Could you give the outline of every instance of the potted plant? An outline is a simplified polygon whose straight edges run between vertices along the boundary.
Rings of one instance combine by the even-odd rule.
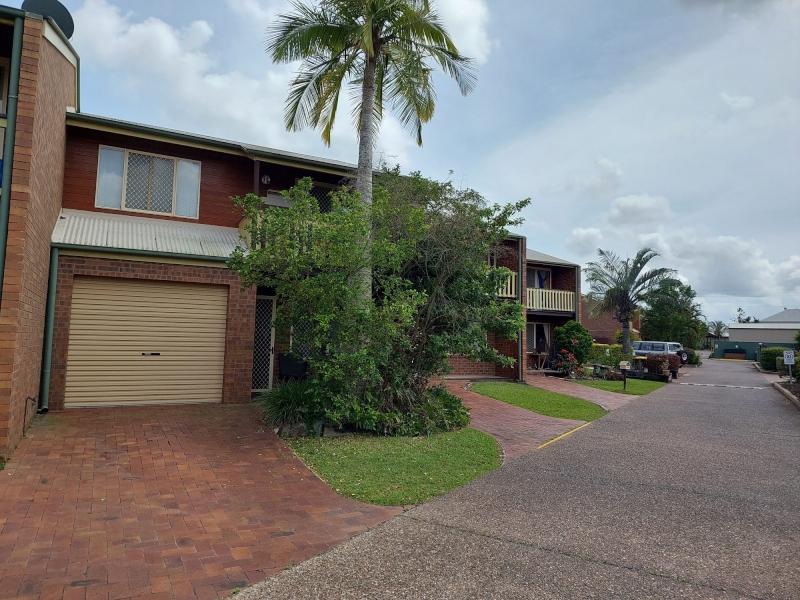
[[[661,363],[662,373],[663,375],[668,376],[670,375],[670,368],[669,361],[665,361]]]

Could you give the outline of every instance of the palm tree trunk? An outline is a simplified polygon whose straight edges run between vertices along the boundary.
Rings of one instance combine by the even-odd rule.
[[[631,350],[630,333],[630,320],[622,321],[622,350],[625,355],[629,354]]]
[[[362,97],[359,132],[359,153],[356,186],[356,190],[360,193],[362,202],[368,207],[372,205],[373,187],[374,116],[374,111],[376,87],[376,57],[367,57],[362,86]],[[365,254],[368,264],[359,273],[365,297],[365,306],[370,306],[372,295],[371,244],[370,236],[365,240],[366,250]]]

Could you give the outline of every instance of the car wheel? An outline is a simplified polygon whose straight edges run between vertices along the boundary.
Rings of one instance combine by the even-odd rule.
[[[688,361],[688,357],[689,359],[688,353],[684,351],[683,351],[679,353],[679,354],[682,364],[686,364]]]

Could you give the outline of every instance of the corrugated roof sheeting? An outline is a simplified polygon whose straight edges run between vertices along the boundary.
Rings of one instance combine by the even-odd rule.
[[[186,255],[217,257],[228,257],[240,242],[237,229],[159,219],[63,209],[52,235],[52,243],[81,246],[134,250]]]

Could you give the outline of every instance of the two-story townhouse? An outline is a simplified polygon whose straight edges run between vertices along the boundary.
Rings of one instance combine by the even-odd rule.
[[[526,366],[530,369],[541,369],[546,366],[554,351],[553,334],[554,329],[572,320],[580,322],[581,314],[580,296],[581,278],[581,267],[568,261],[533,250],[527,250],[526,265]]]
[[[0,458],[14,450],[37,411],[112,405],[249,402],[253,393],[270,388],[277,374],[276,352],[282,349],[271,326],[276,307],[273,289],[242,289],[237,274],[226,268],[226,260],[239,242],[241,216],[229,198],[253,192],[280,206],[284,202],[279,193],[309,175],[315,182],[314,194],[323,202],[329,191],[354,172],[356,165],[81,113],[79,93],[79,58],[61,29],[65,21],[0,6],[0,143],[3,163],[0,205]],[[526,304],[528,325],[515,340],[490,340],[503,354],[517,359],[514,366],[506,369],[452,359],[457,371],[523,380],[537,334],[549,345],[551,327],[578,316],[568,297],[579,292],[579,268],[569,263],[527,251],[525,237],[511,236],[490,261],[514,272],[501,296]]]
[[[525,308],[526,326],[516,340],[507,340],[491,337],[490,344],[504,355],[515,358],[516,364],[511,368],[503,368],[489,363],[473,362],[461,356],[451,356],[452,377],[499,377],[524,381],[528,369],[541,369],[548,365],[548,361],[553,355],[553,330],[572,320],[579,321],[581,316],[580,298],[581,268],[577,264],[527,248],[527,239],[513,234],[504,243],[497,255],[489,257],[491,266],[508,268],[512,273],[506,285],[500,292],[501,301],[519,301]]]

